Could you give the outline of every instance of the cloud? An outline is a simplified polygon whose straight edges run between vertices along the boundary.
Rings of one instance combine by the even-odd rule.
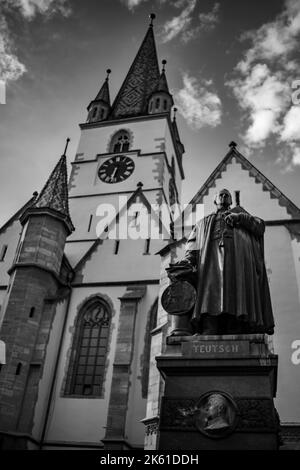
[[[298,105],[296,106],[292,106],[284,116],[283,125],[281,131],[281,139],[286,142],[299,140],[300,136],[300,106]]]
[[[212,89],[212,81],[207,81],[203,80],[197,81],[196,77],[191,77],[187,74],[183,74],[183,88],[176,93],[176,101],[179,111],[193,129],[199,129],[206,126],[215,127],[221,122],[221,116],[222,112],[220,99]]]
[[[163,42],[167,42],[171,40],[187,29],[190,24],[192,20],[192,14],[196,6],[196,0],[188,0],[184,2],[182,1],[177,3],[173,5],[179,7],[184,7],[181,13],[165,23],[163,29]]]
[[[13,52],[13,45],[10,36],[5,18],[2,16],[0,19],[0,80],[5,83],[8,81],[16,80],[22,76],[26,71],[26,67],[21,63]]]
[[[292,105],[292,82],[298,78],[300,73],[300,66],[296,59],[300,30],[300,0],[286,0],[284,10],[272,21],[264,24],[257,30],[245,33],[242,39],[250,41],[250,46],[244,53],[243,57],[237,64],[232,78],[226,83],[238,101],[239,105],[243,112],[247,127],[244,133],[245,143],[251,148],[263,148],[271,137],[275,138],[277,144],[284,144],[288,146],[290,162],[294,165],[300,165],[299,148],[296,143],[300,141],[300,128],[298,124],[300,116],[300,108]],[[287,164],[286,152],[282,152],[286,155],[278,160]]]
[[[123,2],[128,8],[128,9],[132,11],[143,2],[147,1],[148,0],[122,0],[122,4]]]
[[[197,20],[200,23],[195,26],[192,26],[194,12],[197,4],[197,0],[179,0],[172,5],[178,8],[183,8],[181,13],[165,23],[163,27],[162,41],[167,42],[180,35],[182,41],[186,43],[195,38],[203,31],[210,31],[215,27],[219,20],[218,15],[219,7],[219,3],[215,3],[211,11],[206,13],[199,13]]]
[[[281,72],[272,73],[269,67],[265,64],[258,63],[250,69],[248,75],[242,75],[226,83],[231,87],[235,96],[238,100],[240,106],[246,113],[249,124],[245,134],[245,140],[247,145],[252,146],[262,146],[270,135],[277,132],[280,126],[279,121],[282,111],[287,108],[290,102],[290,88],[283,78]]]
[[[71,12],[69,5],[69,0],[2,0],[5,10],[14,10],[18,9],[24,18],[29,20],[33,18],[38,14],[46,15],[50,16],[56,13],[62,14],[64,16],[68,16]]]
[[[193,28],[187,29],[183,32],[182,37],[183,42],[186,43],[195,38],[198,37],[201,32],[209,32],[215,28],[219,21],[218,13],[220,4],[216,2],[211,11],[207,13],[200,13],[198,17],[200,24]]]
[[[70,14],[70,9],[68,6],[68,0],[0,0],[0,80],[5,83],[17,80],[26,72],[26,67],[19,59],[14,51],[15,47],[13,41],[6,19],[6,15],[18,13],[26,20],[31,20],[38,14],[49,16],[58,13],[67,16]]]

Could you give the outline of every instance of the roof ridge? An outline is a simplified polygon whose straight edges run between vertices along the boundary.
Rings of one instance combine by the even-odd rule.
[[[33,196],[19,209],[0,227],[0,233],[1,233],[6,230],[6,229],[14,220],[15,219],[19,219],[22,214],[23,213],[31,206],[32,206],[34,202],[36,199],[36,194],[38,193],[33,193]]]

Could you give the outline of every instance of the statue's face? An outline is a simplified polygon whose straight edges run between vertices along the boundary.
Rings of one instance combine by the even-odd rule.
[[[215,203],[218,209],[224,208],[225,209],[226,209],[231,205],[232,201],[231,195],[229,191],[225,189],[224,189],[220,191],[219,191],[216,196],[215,199]]]

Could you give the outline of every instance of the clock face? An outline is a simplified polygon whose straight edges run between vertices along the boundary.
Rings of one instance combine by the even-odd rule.
[[[116,183],[124,181],[126,179],[133,173],[135,165],[132,159],[126,156],[114,156],[105,161],[100,167],[98,171],[98,175],[101,180],[106,183]]]

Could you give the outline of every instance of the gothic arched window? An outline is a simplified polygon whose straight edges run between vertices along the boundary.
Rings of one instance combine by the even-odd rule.
[[[70,368],[67,383],[67,395],[97,396],[101,395],[105,369],[111,313],[107,303],[97,296],[86,303],[79,312],[73,344]]]
[[[124,130],[120,130],[122,131],[119,131],[113,136],[110,147],[110,151],[116,153],[126,152],[129,150],[130,144],[130,137],[128,132]]]

